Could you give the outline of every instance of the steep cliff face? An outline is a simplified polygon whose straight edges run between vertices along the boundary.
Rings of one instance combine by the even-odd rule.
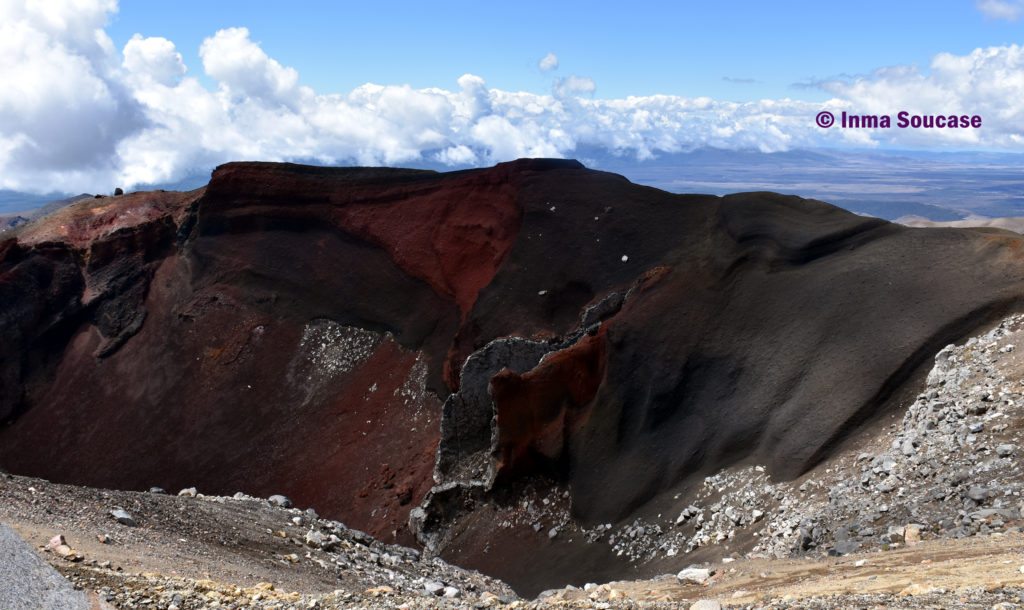
[[[652,507],[696,476],[739,462],[764,463],[776,477],[796,476],[829,454],[839,441],[891,405],[921,365],[945,344],[1017,307],[1024,292],[1024,240],[1015,234],[990,230],[912,229],[850,214],[820,202],[759,192],[721,197],[670,195],[566,160],[523,160],[486,169],[451,173],[250,163],[222,165],[205,189],[189,193],[145,193],[81,202],[6,234],[0,245],[0,466],[17,473],[91,485],[130,488],[195,486],[213,493],[289,494],[296,502],[389,540],[418,538],[434,551],[495,573],[527,589],[544,585],[545,572],[557,565],[559,582],[619,565],[594,550],[510,519],[509,532],[497,532],[488,518],[512,509],[524,488],[567,491],[573,520],[582,526],[624,519]],[[509,540],[500,562],[488,555],[487,540]]]

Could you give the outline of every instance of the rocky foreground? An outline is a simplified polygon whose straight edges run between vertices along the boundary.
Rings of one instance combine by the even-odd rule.
[[[908,545],[892,544],[884,550],[823,559],[728,559],[652,580],[618,582],[545,592],[538,600],[522,600],[501,582],[421,555],[415,550],[381,543],[359,532],[304,510],[282,506],[284,498],[214,497],[186,491],[184,496],[89,489],[6,475],[0,485],[0,520],[9,524],[77,588],[90,592],[92,608],[200,609],[469,608],[750,608],[1015,608],[1024,603],[1024,537],[1016,527],[957,540],[930,540]]]
[[[723,471],[706,478],[699,491],[681,500],[679,513],[603,527],[592,544],[605,544],[640,563],[690,556],[691,567],[654,579],[596,584],[546,591],[535,599],[521,599],[504,583],[401,546],[385,544],[364,533],[296,507],[285,497],[207,496],[190,487],[176,494],[99,490],[10,475],[0,476],[0,523],[8,524],[76,587],[92,593],[94,607],[174,609],[211,608],[679,608],[1015,608],[1024,605],[1024,478],[1020,466],[1024,396],[1024,316],[1016,315],[959,346],[941,349],[919,395],[909,397],[905,415],[854,441],[843,451],[796,481],[775,482],[757,465]]]
[[[35,545],[47,560],[79,587],[95,592],[100,600],[118,608],[192,609],[197,608],[318,608],[393,607],[397,598],[427,606],[503,605],[518,598],[504,583],[452,566],[437,558],[425,558],[415,549],[385,544],[335,521],[319,518],[314,511],[294,508],[284,495],[260,499],[241,494],[231,497],[206,496],[189,487],[172,496],[158,489],[148,492],[121,492],[54,484],[41,480],[5,475],[0,480],[0,522],[9,524],[26,540]]]

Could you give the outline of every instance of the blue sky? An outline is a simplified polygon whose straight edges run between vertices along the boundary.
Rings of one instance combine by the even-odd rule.
[[[537,61],[550,51],[558,55],[561,71],[593,78],[599,97],[664,94],[739,100],[791,97],[814,100],[827,99],[827,92],[794,88],[792,84],[864,73],[889,65],[927,65],[938,51],[963,54],[976,48],[1024,41],[1022,23],[989,18],[970,1],[860,1],[856,3],[800,2],[516,2],[513,7],[506,3],[462,2],[320,2],[296,0],[288,3],[180,0],[173,3],[125,0],[107,30],[120,48],[136,33],[174,40],[188,65],[199,65],[198,48],[204,39],[223,27],[245,26],[271,57],[300,71],[301,82],[319,91],[347,91],[363,83],[408,84],[414,87],[452,87],[458,77],[467,72],[483,76],[490,86],[508,90],[547,92],[551,77],[537,69]],[[753,84],[725,79],[754,79]]]
[[[573,157],[594,152],[639,163],[705,148],[769,153],[811,149],[847,151],[880,150],[1024,152],[1024,0],[978,0],[858,2],[581,3],[383,2],[378,3],[102,0],[7,0],[0,7],[0,189],[77,192],[173,183],[231,160],[296,161],[341,164],[459,167],[482,166],[521,157]],[[979,115],[984,125],[962,129],[860,129],[817,123],[823,112],[895,116],[900,110],[922,115]]]

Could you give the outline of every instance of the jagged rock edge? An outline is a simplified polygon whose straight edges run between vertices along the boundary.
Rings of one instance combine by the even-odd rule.
[[[447,542],[444,525],[479,502],[486,502],[498,476],[499,433],[496,406],[490,391],[490,379],[501,370],[512,367],[504,365],[499,368],[487,367],[484,379],[471,377],[465,374],[474,370],[476,363],[490,356],[499,347],[510,348],[505,363],[516,357],[515,348],[526,347],[543,350],[539,357],[526,359],[532,362],[528,367],[514,367],[515,372],[522,374],[537,368],[551,355],[572,347],[585,336],[595,334],[605,321],[618,314],[637,288],[644,283],[646,276],[641,276],[626,292],[612,291],[593,304],[586,306],[580,314],[578,327],[563,337],[558,337],[542,342],[514,336],[494,339],[468,356],[460,370],[462,384],[459,391],[449,395],[444,404],[441,422],[441,439],[435,455],[434,485],[417,508],[409,513],[409,527],[428,555],[439,555]],[[456,421],[456,410],[459,405],[489,409],[489,445],[482,475],[458,479],[452,471],[459,463],[449,464],[447,460],[454,453],[457,459],[460,455],[460,447],[446,447],[446,441],[458,445],[460,441]],[[466,393],[475,389],[474,382],[487,381],[486,405],[474,405],[465,403]],[[484,456],[478,451],[462,458],[470,462]],[[460,465],[465,468],[473,469],[474,463]]]

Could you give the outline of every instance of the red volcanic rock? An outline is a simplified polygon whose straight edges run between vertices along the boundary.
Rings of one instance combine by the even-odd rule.
[[[218,170],[210,187],[210,201],[204,207],[201,222],[218,230],[253,221],[253,212],[265,223],[272,218],[285,222],[319,222],[383,249],[402,272],[424,281],[439,295],[453,300],[462,319],[471,311],[480,290],[489,284],[517,234],[521,211],[513,182],[530,165],[500,166],[489,172],[463,172],[440,182],[432,172],[380,169],[353,170],[342,174],[335,171],[287,165],[249,163],[228,165]],[[458,386],[458,364],[469,354],[469,349],[452,349],[443,371],[448,387]]]
[[[111,198],[86,199],[78,204],[62,208],[47,216],[44,221],[26,225],[17,233],[17,241],[25,247],[50,242],[61,243],[79,250],[85,250],[109,242],[112,235],[136,231],[154,222],[180,224],[191,206],[204,194],[204,188],[187,193],[162,191],[137,193]]]
[[[516,235],[521,215],[515,183],[531,173],[530,162],[449,176],[407,170],[318,168],[243,162],[218,168],[208,188],[190,193],[144,193],[82,201],[23,228],[0,245],[0,298],[7,314],[0,327],[5,346],[0,358],[0,416],[11,424],[0,430],[0,464],[17,472],[94,485],[132,488],[197,486],[208,493],[279,493],[385,538],[412,540],[406,526],[408,512],[430,489],[439,429],[440,402],[450,390],[442,380],[446,358],[479,290],[490,281]],[[39,439],[57,441],[64,449],[55,456]]]
[[[470,311],[480,290],[489,284],[512,243],[519,227],[520,213],[511,184],[498,176],[469,176],[459,183],[392,202],[361,202],[341,207],[338,215],[341,225],[354,234],[381,245],[399,266],[412,275],[428,282],[437,292],[453,297],[463,315]]]
[[[604,376],[605,351],[604,332],[603,328],[595,334],[586,336],[568,348],[548,354],[536,367],[521,375],[505,368],[490,380],[497,427],[497,468],[499,476],[534,471],[538,468],[537,462],[556,463],[563,455],[566,442],[585,421],[591,404]]]
[[[250,163],[229,165],[219,170],[211,189],[211,197],[234,208],[239,197],[247,197],[246,207],[263,204],[268,211],[286,216],[314,214],[351,234],[383,248],[403,271],[428,283],[436,292],[453,298],[464,315],[471,309],[479,291],[489,283],[515,238],[520,219],[520,209],[515,200],[516,193],[507,167],[484,173],[468,172],[443,181],[421,179],[432,177],[433,173],[404,170],[356,170],[342,177],[336,173],[318,173],[315,168],[298,168],[294,166]],[[205,208],[213,213],[222,212],[226,218],[242,212],[215,205]],[[301,210],[287,210],[279,207],[281,201]],[[376,180],[360,180],[360,176],[376,176]]]
[[[488,506],[515,505],[517,489],[544,480],[570,493],[575,518],[588,523],[627,519],[705,473],[741,462],[765,463],[774,477],[797,477],[865,423],[890,411],[937,349],[1020,305],[1024,294],[1024,243],[1019,235],[989,230],[912,229],[854,215],[817,201],[762,192],[719,197],[669,194],[567,160],[523,160],[487,169],[447,173],[389,169],[311,167],[287,164],[235,163],[217,168],[207,188],[189,193],[142,193],[83,201],[3,235],[0,260],[0,468],[66,482],[132,489],[197,487],[207,493],[285,494],[301,505],[388,539],[419,540],[449,557],[487,568],[528,592],[622,568],[602,544],[570,547],[525,528],[495,533]],[[494,535],[509,543],[497,559],[487,550]]]

